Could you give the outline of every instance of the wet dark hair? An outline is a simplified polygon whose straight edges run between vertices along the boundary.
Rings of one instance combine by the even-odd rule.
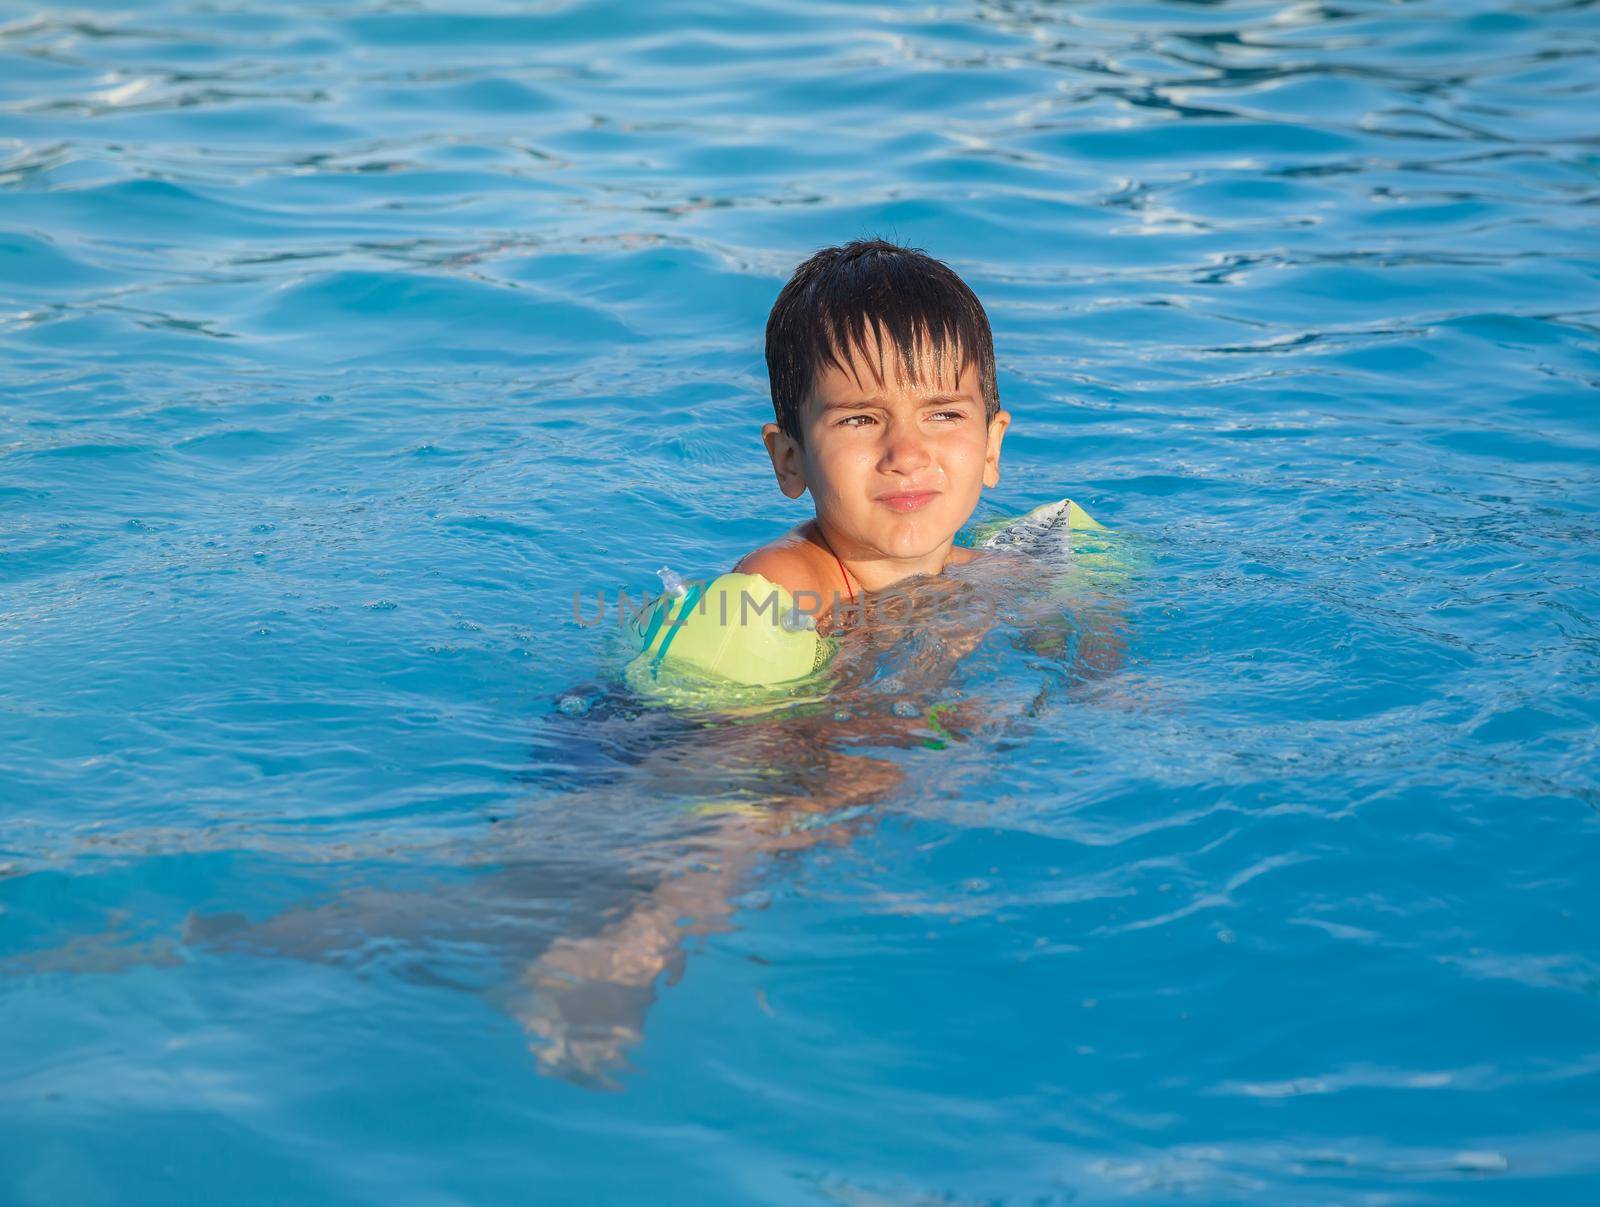
[[[781,429],[798,443],[802,442],[802,409],[822,369],[830,363],[849,373],[849,350],[875,348],[880,385],[883,371],[882,350],[872,332],[880,322],[908,380],[924,380],[917,356],[924,343],[932,348],[934,376],[943,379],[955,354],[957,379],[970,363],[976,362],[987,422],[999,409],[992,334],[986,314],[975,294],[949,266],[918,249],[900,246],[878,238],[821,249],[800,264],[775,301],[766,326],[766,353],[775,417]]]

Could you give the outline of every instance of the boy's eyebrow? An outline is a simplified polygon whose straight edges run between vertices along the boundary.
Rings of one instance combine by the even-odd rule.
[[[873,397],[830,402],[823,406],[823,412],[843,409],[854,410],[883,405],[884,399],[880,394]],[[975,400],[965,395],[935,394],[918,399],[916,405],[946,405],[954,403],[962,403],[975,404]]]

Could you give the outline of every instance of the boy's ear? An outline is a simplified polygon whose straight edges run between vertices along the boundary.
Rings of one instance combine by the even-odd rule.
[[[999,462],[1002,441],[1011,418],[1008,412],[999,409],[989,423],[983,481],[984,487],[992,487],[998,484],[1000,475]]]
[[[799,445],[774,422],[769,422],[762,427],[762,437],[770,458],[781,490],[789,498],[798,498],[807,490],[803,470],[803,458]]]

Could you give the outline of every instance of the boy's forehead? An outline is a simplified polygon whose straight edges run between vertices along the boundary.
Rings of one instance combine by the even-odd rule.
[[[854,343],[834,351],[842,365],[825,360],[818,365],[811,392],[813,399],[822,400],[878,394],[959,392],[965,387],[977,395],[979,387],[976,361],[968,361],[963,368],[963,349],[953,342],[937,344],[926,338],[917,343],[911,359],[910,374],[905,373],[901,351],[884,335],[879,347],[869,342],[865,349]]]

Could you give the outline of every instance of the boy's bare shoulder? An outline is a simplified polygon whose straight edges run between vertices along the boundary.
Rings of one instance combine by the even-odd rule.
[[[803,534],[804,525],[749,553],[734,566],[735,572],[760,574],[791,592],[803,591],[821,591],[823,584],[822,567],[817,563],[817,547]]]

